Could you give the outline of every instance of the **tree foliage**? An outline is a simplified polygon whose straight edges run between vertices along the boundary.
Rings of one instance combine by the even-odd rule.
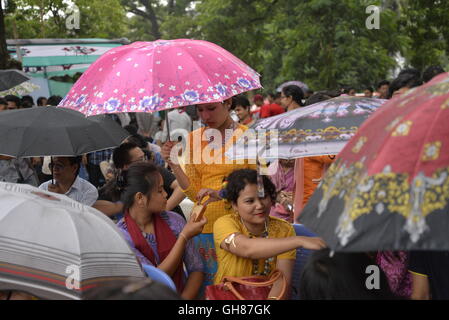
[[[126,37],[133,41],[151,41],[161,38],[166,39],[187,38],[208,40],[225,48],[247,63],[262,75],[262,82],[266,90],[272,91],[285,80],[302,80],[315,90],[336,88],[344,84],[353,86],[360,90],[383,79],[392,77],[392,71],[398,66],[397,55],[405,57],[407,65],[423,70],[427,65],[442,64],[449,67],[449,1],[443,0],[225,0],[64,0],[8,0],[9,8],[5,13],[6,31],[7,38],[55,38],[76,37],[109,38]],[[80,30],[67,30],[65,25],[66,13],[72,2],[77,4],[81,13]],[[380,6],[380,29],[368,29],[364,23],[370,14],[365,11],[370,4]]]
[[[422,71],[429,65],[442,64],[449,67],[447,51],[449,50],[449,1],[441,0],[407,0],[403,7],[402,14],[402,28],[404,32],[410,39],[410,45],[407,51],[406,56],[408,64]]]
[[[72,2],[68,2],[64,0],[14,0],[15,8],[6,14],[6,34],[8,39],[59,38],[114,38],[123,37],[126,32],[126,13],[124,9],[120,4],[119,0],[77,0]],[[67,28],[66,20],[72,13],[73,3],[79,8],[79,29],[72,28]]]
[[[339,1],[325,0],[308,0],[304,1],[284,0],[264,0],[256,1],[234,0],[206,0],[197,7],[199,14],[198,21],[201,28],[201,35],[204,39],[220,44],[241,58],[262,74],[264,86],[270,90],[287,80],[302,80],[315,89],[335,88],[343,84],[359,87],[368,86],[387,77],[389,72],[396,64],[394,57],[395,52],[400,52],[405,44],[405,39],[398,31],[399,16],[386,7],[380,14],[380,29],[367,30],[365,22],[369,15],[364,11],[369,4],[376,4],[376,1],[344,0]]]

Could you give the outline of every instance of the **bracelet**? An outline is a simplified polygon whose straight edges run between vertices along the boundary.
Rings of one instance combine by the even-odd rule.
[[[234,233],[233,233],[224,240],[225,244],[229,246],[231,243],[236,249],[235,238],[236,234]]]
[[[183,238],[184,238],[184,239],[186,242],[187,244],[188,240],[185,235],[181,232],[180,234],[179,232],[179,236]]]
[[[276,300],[279,298],[275,296],[270,296],[272,297],[268,297],[267,300]]]

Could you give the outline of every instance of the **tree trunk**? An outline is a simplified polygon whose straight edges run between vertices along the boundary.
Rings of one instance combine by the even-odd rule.
[[[145,6],[146,12],[147,15],[151,23],[151,32],[153,36],[154,36],[156,40],[161,38],[161,34],[159,29],[159,25],[156,14],[151,5],[150,1],[146,0],[142,0],[142,4]]]
[[[2,1],[0,0],[0,69],[6,69],[8,64],[9,57],[7,49],[6,38],[6,32],[5,27],[3,10],[2,5]]]
[[[175,4],[175,0],[169,0],[168,3],[168,11],[169,15],[174,14]]]

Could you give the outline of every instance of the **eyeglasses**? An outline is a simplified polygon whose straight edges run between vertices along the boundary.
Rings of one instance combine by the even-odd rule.
[[[54,170],[55,169],[59,171],[63,170],[65,167],[64,165],[57,163],[50,163],[49,166],[50,170]]]
[[[147,161],[148,159],[149,158],[145,155],[143,156],[138,158],[138,159],[131,161],[131,163],[140,162]]]

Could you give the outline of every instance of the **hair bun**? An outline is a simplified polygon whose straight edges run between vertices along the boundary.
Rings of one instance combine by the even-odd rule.
[[[225,199],[227,199],[227,190],[225,189],[221,189],[219,192],[219,194],[220,198]]]

